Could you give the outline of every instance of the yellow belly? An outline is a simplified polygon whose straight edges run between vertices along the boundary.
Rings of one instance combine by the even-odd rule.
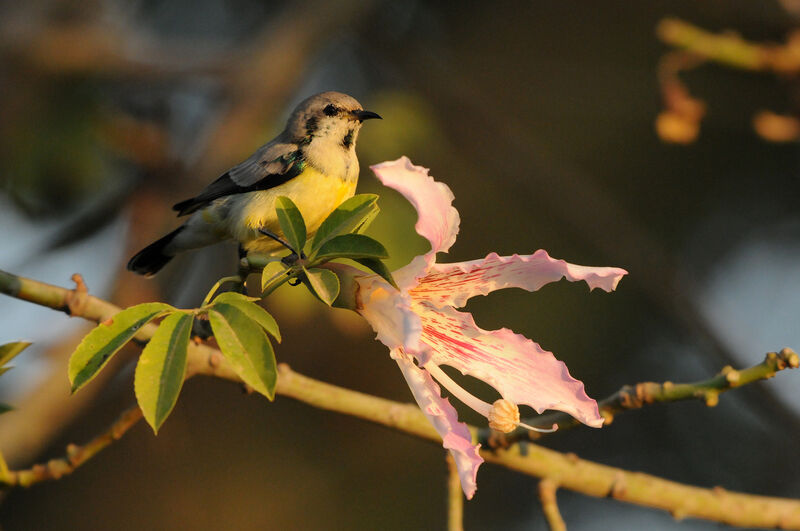
[[[328,215],[345,200],[354,195],[357,182],[325,175],[309,166],[300,175],[273,189],[247,193],[248,197],[231,217],[234,222],[231,227],[232,236],[243,244],[246,250],[256,252],[271,252],[281,249],[280,244],[258,233],[258,228],[265,228],[282,237],[283,235],[275,211],[275,201],[278,196],[288,196],[297,206],[304,218],[309,236],[313,234]]]

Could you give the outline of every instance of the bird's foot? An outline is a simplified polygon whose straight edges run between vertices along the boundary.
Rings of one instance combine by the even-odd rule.
[[[279,243],[286,248],[294,253],[295,251],[290,244],[271,231],[267,229],[263,228],[259,228],[258,231],[259,233],[272,239]]]

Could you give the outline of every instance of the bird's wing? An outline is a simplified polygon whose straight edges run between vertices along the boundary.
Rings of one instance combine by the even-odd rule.
[[[270,143],[261,147],[250,157],[221,176],[204,189],[198,196],[178,203],[173,206],[173,210],[177,210],[179,216],[187,215],[200,209],[216,199],[230,195],[252,191],[269,189],[284,183],[301,173],[304,165],[302,158],[302,152],[297,144],[289,143]]]

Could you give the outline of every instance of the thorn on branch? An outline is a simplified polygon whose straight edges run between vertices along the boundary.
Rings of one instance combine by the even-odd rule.
[[[677,521],[681,521],[685,519],[687,515],[686,510],[680,507],[678,507],[671,510],[670,511],[671,516]]]
[[[735,387],[738,383],[740,379],[740,375],[738,371],[737,371],[732,367],[728,365],[722,369],[721,373],[726,379],[728,383],[731,387]]]
[[[609,490],[609,497],[616,498],[623,498],[627,493],[627,486],[625,480],[625,476],[620,473],[616,473],[614,479]]]
[[[719,392],[714,390],[704,391],[703,396],[704,400],[707,407],[715,407],[719,402]]]
[[[767,354],[768,360],[771,359],[775,360],[776,370],[782,370],[786,368],[798,368],[800,365],[800,358],[797,353],[787,347],[781,350],[780,353],[771,353]]]
[[[66,306],[67,307],[63,310],[71,316],[79,316],[83,314],[85,310],[88,298],[88,288],[84,280],[80,274],[76,273],[71,276],[71,280],[75,283],[75,288],[67,293],[65,300]]]

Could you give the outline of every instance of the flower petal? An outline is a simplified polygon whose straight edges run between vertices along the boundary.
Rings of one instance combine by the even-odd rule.
[[[603,424],[596,402],[585,394],[583,383],[571,377],[565,364],[555,359],[552,353],[544,350],[536,343],[507,329],[486,331],[479,328],[469,313],[458,311],[451,307],[437,308],[426,302],[415,302],[413,309],[420,315],[422,326],[421,342],[431,348],[426,353],[435,364],[449,365],[465,373],[480,379],[491,385],[506,399],[518,404],[527,404],[540,413],[547,409],[556,409],[566,412],[585,424],[600,428]]]
[[[503,257],[491,252],[486,258],[467,262],[444,264],[432,264],[427,274],[418,279],[418,284],[409,291],[415,299],[428,301],[438,308],[447,305],[463,307],[469,298],[478,295],[486,295],[495,290],[514,287],[534,291],[551,282],[558,281],[563,277],[572,282],[583,280],[593,289],[598,287],[606,291],[613,291],[622,277],[627,274],[626,270],[613,267],[593,267],[576,265],[550,257],[546,251],[538,250],[534,254],[522,256],[518,255]]]
[[[418,352],[421,329],[420,319],[411,308],[411,298],[405,290],[398,291],[377,275],[372,275],[357,278],[358,286],[357,301],[358,313],[366,319],[376,333],[376,338],[390,349],[404,348],[410,352]]]
[[[440,389],[428,372],[416,366],[408,355],[397,350],[392,352],[392,356],[397,362],[418,404],[442,438],[444,448],[450,451],[455,461],[459,474],[462,488],[468,500],[472,498],[477,488],[476,481],[478,467],[483,461],[479,454],[480,445],[473,445],[471,434],[466,424],[459,422],[456,411],[446,398],[441,398]]]
[[[428,173],[429,169],[413,165],[407,157],[403,156],[395,161],[386,162],[371,166],[378,179],[386,186],[397,190],[414,206],[418,213],[418,220],[415,226],[416,231],[431,242],[432,253],[447,252],[455,241],[460,221],[458,211],[451,205],[454,198],[452,191],[446,184],[435,181]]]

